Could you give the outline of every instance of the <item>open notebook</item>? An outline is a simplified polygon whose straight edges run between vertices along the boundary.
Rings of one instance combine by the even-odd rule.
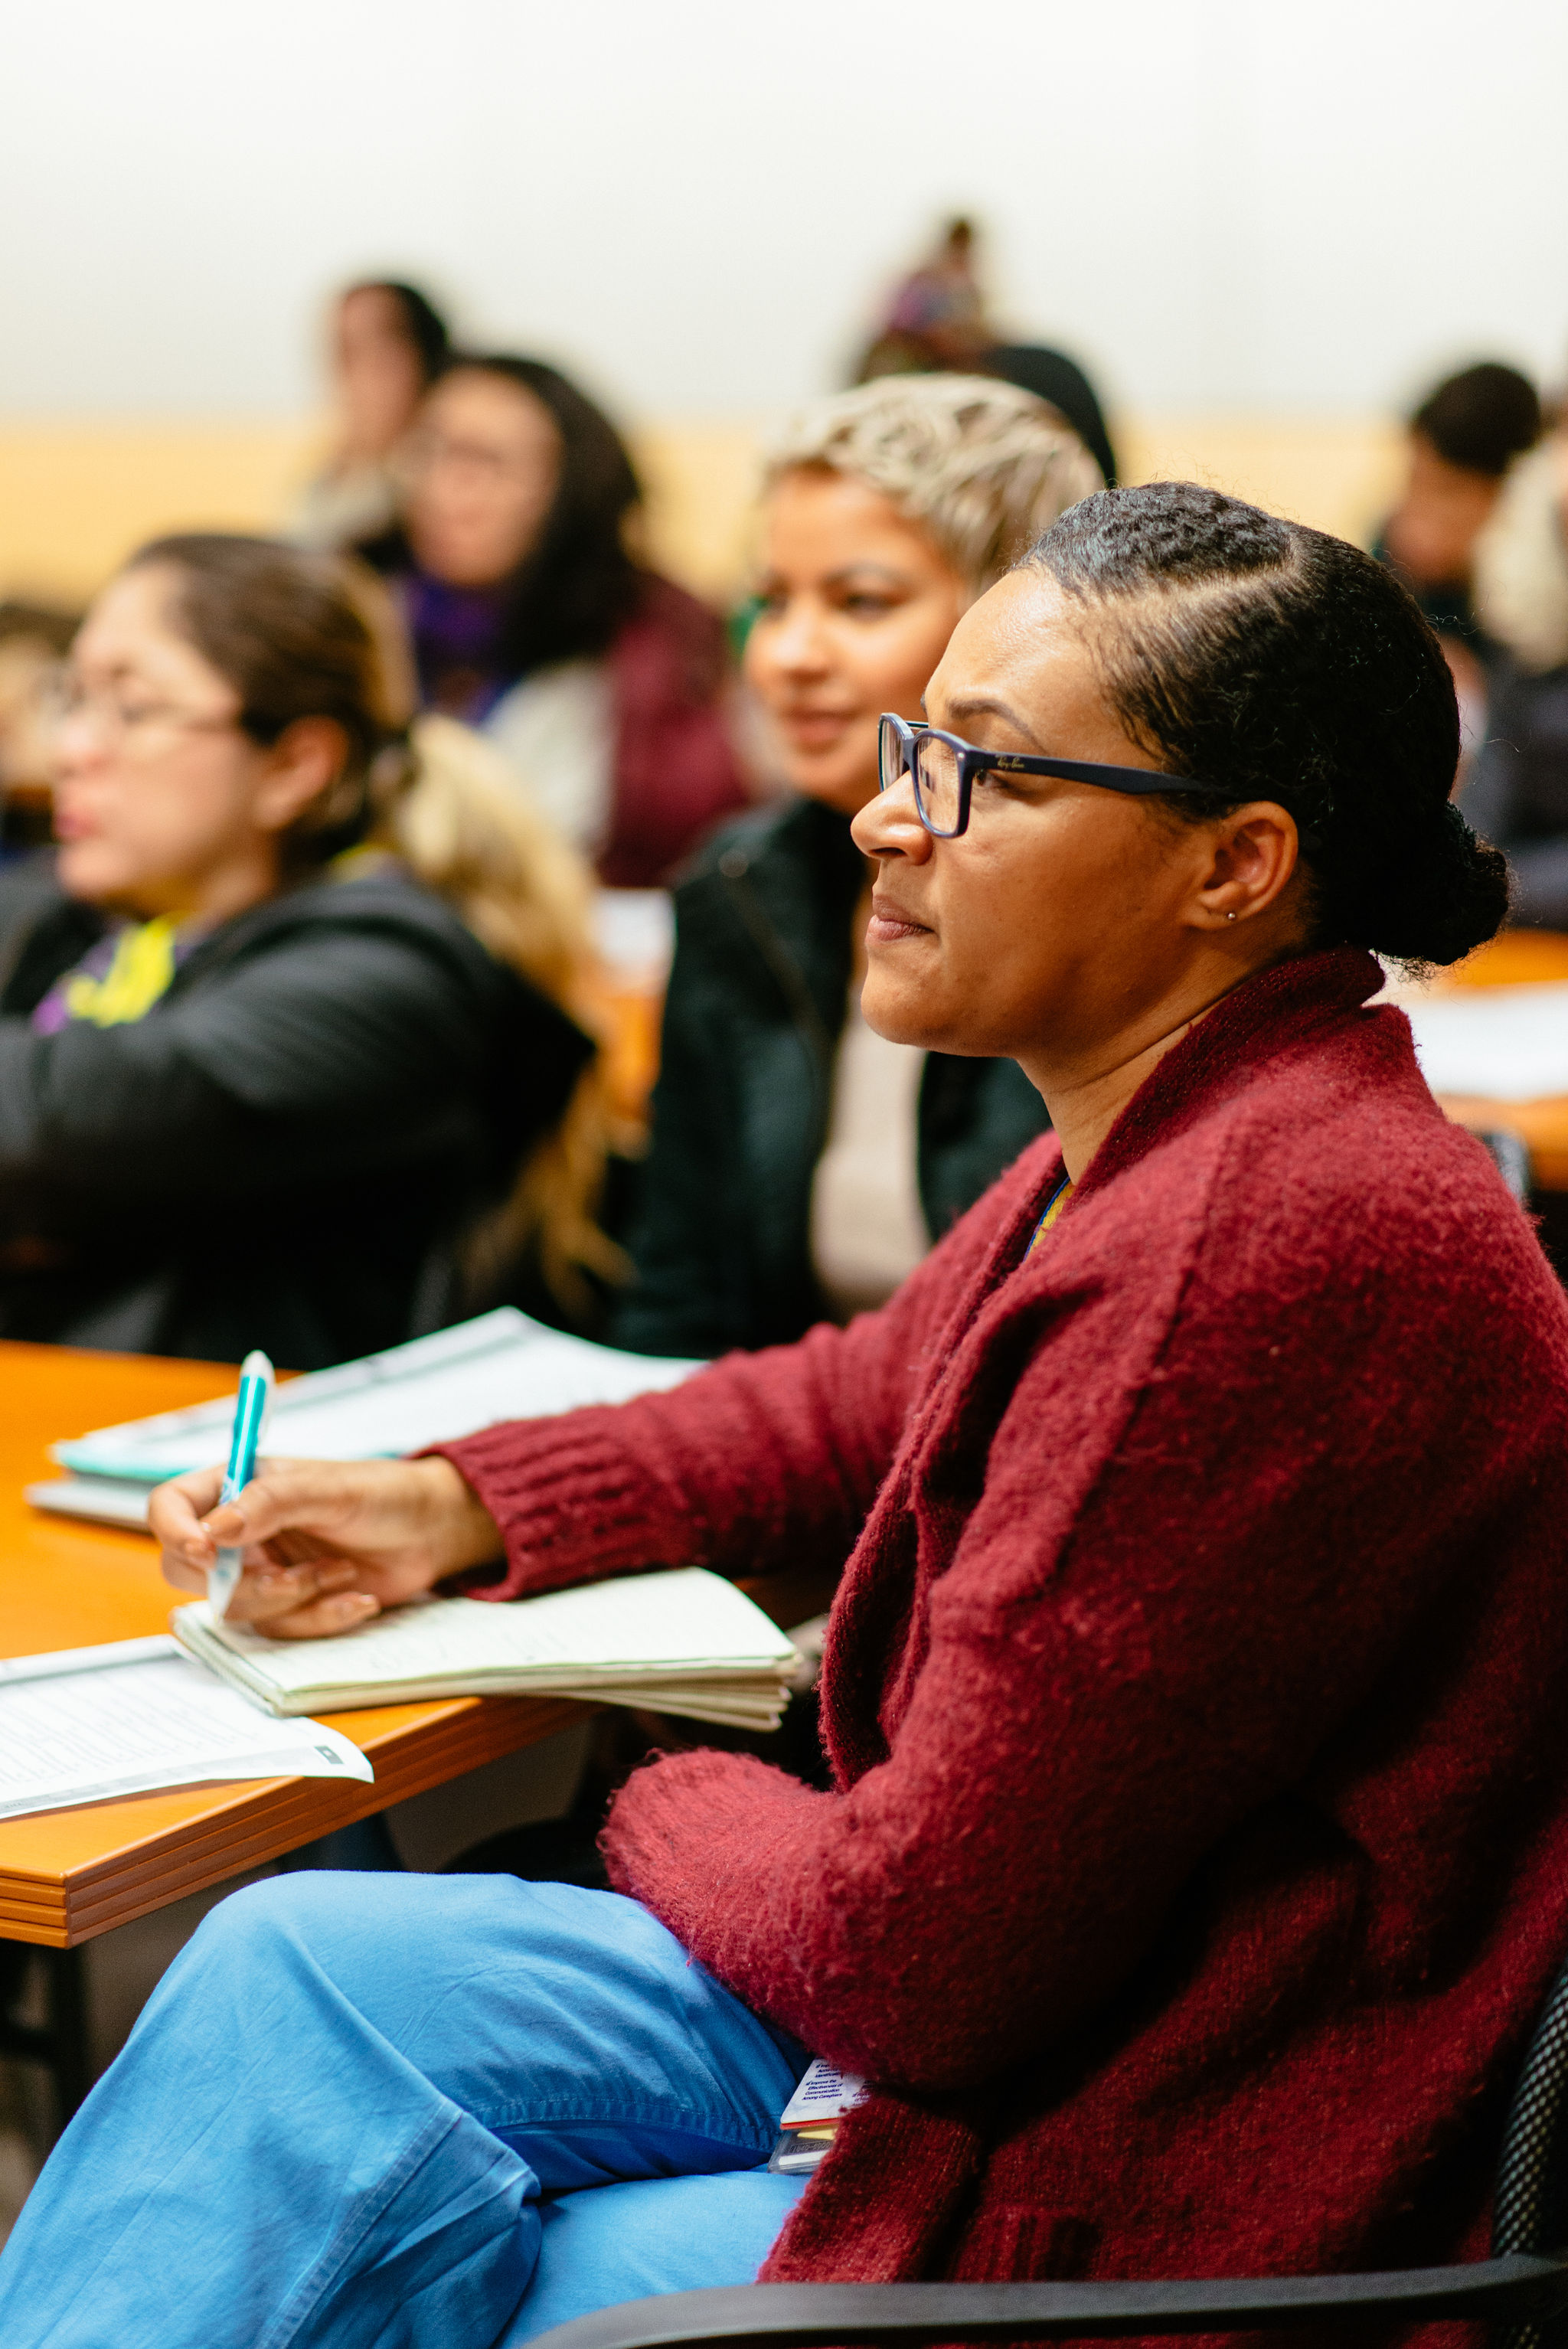
[[[174,1635],[191,1653],[275,1715],[296,1715],[459,1694],[556,1694],[644,1707],[720,1724],[763,1730],[778,1726],[796,1652],[789,1640],[738,1588],[706,1570],[691,1568],[641,1574],[500,1605],[462,1598],[431,1599],[403,1607],[339,1637],[303,1641],[274,1641],[232,1622],[214,1623],[205,1601],[179,1608],[171,1617]]]

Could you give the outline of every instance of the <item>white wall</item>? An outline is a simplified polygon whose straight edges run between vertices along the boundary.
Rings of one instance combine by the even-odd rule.
[[[0,409],[15,412],[290,412],[314,395],[313,325],[325,287],[366,270],[415,274],[445,292],[471,336],[562,357],[634,415],[765,411],[835,380],[877,295],[944,208],[966,206],[992,226],[995,292],[1016,327],[1080,351],[1122,407],[1346,411],[1399,399],[1448,360],[1491,351],[1557,376],[1568,356],[1568,9],[1554,0],[75,0],[70,7],[0,0]]]

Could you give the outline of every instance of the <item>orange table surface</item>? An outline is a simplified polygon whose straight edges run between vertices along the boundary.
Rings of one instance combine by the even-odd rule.
[[[582,1717],[582,1708],[561,1699],[465,1698],[325,1715],[371,1757],[375,1785],[289,1779],[207,1785],[0,1821],[0,1938],[67,1948],[176,1899],[263,1864],[307,1840],[542,1739]],[[233,1386],[235,1371],[224,1366],[0,1342],[0,1656],[139,1637],[166,1630],[174,1595],[162,1579],[154,1546],[139,1533],[75,1524],[34,1511],[23,1497],[23,1485],[58,1472],[47,1457],[47,1444],[99,1426],[203,1400]]]

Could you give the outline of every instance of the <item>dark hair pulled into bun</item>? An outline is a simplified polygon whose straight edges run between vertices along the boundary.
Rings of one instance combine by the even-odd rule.
[[[1109,705],[1128,732],[1169,771],[1223,788],[1228,807],[1271,799],[1296,818],[1313,887],[1315,945],[1351,943],[1405,962],[1452,964],[1495,934],[1507,916],[1509,878],[1502,854],[1479,840],[1449,801],[1460,748],[1453,680],[1437,639],[1408,590],[1359,548],[1195,484],[1176,482],[1101,492],[1070,509],[1025,558],[1081,604],[1102,610],[1114,625],[1092,630],[1090,642]],[[1175,794],[1161,804],[1183,823],[1212,819],[1215,804]]]

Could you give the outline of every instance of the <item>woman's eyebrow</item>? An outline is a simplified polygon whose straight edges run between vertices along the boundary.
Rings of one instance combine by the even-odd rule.
[[[836,587],[852,579],[877,578],[901,587],[910,585],[907,576],[895,567],[867,559],[848,564],[825,575],[822,585]]]
[[[998,697],[983,693],[967,695],[960,694],[950,698],[948,709],[950,720],[971,719],[981,716],[996,717],[1038,750],[1044,750],[1032,730],[1013,708]]]

